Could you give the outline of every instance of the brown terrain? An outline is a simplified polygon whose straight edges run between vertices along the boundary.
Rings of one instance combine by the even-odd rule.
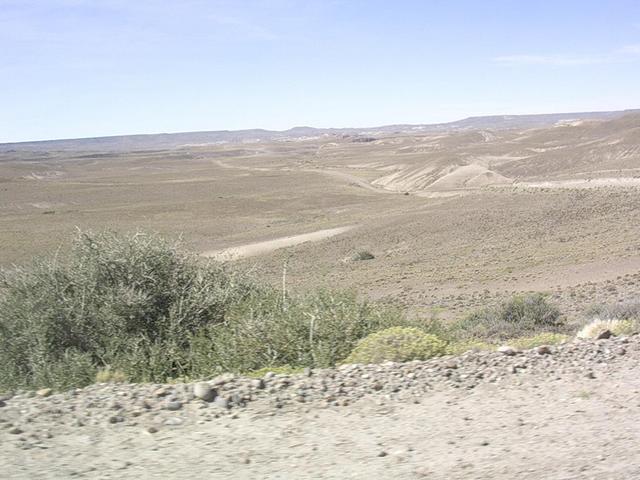
[[[189,248],[215,259],[233,261],[274,283],[279,282],[286,262],[288,281],[299,290],[317,287],[349,288],[372,298],[398,302],[420,314],[452,318],[517,292],[542,291],[551,293],[569,316],[592,304],[636,297],[640,288],[640,112],[472,119],[445,126],[400,126],[358,131],[298,129],[270,136],[264,131],[220,134],[207,144],[205,134],[135,140],[71,141],[0,145],[0,265],[11,265],[64,248],[75,229],[151,230],[183,238]],[[367,261],[348,261],[357,251],[368,251],[376,257]]]
[[[34,256],[64,254],[74,230],[156,231],[182,240],[205,261],[229,261],[270,283],[281,284],[285,265],[288,289],[348,288],[370,298],[399,304],[416,315],[453,319],[521,292],[548,292],[570,321],[591,305],[638,299],[640,292],[640,112],[609,113],[477,118],[436,126],[395,126],[372,129],[218,132],[0,145],[0,267],[29,262]],[[640,335],[564,343],[523,351],[508,348],[490,352],[473,352],[402,364],[350,365],[292,375],[268,373],[259,379],[225,375],[198,384],[98,384],[66,392],[5,392],[0,398],[0,478],[221,478],[582,479],[627,479],[640,477],[638,451]]]

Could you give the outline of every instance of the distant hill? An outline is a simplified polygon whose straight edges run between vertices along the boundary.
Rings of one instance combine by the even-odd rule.
[[[424,132],[483,129],[491,129],[495,130],[537,128],[573,120],[611,120],[639,110],[626,110],[622,111],[590,112],[525,115],[511,115],[471,117],[449,123],[413,125],[394,125],[366,128],[328,128],[296,127],[283,131],[275,131],[260,129],[229,131],[213,131],[132,135],[10,143],[0,144],[0,152],[17,151],[128,151],[167,149],[199,145],[227,143],[233,144],[298,139],[328,135],[364,135],[368,136]]]

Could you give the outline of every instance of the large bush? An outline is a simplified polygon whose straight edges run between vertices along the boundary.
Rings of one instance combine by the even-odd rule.
[[[516,337],[533,335],[542,331],[561,331],[564,327],[559,309],[548,301],[544,295],[537,293],[528,295],[514,297],[495,307],[482,309],[469,315],[454,325],[455,336],[464,339],[478,338],[482,339],[503,340]]]
[[[231,311],[224,322],[202,332],[197,338],[193,348],[194,362],[202,366],[214,364],[226,371],[247,371],[284,365],[318,367],[328,367],[347,356],[359,340],[371,333],[395,325],[408,323],[397,309],[358,300],[353,293],[322,291],[304,296],[283,299],[280,292],[270,291],[254,295]]]
[[[139,234],[124,236],[111,233],[91,234],[82,233],[77,236],[70,254],[63,259],[42,260],[29,267],[2,271],[0,282],[0,389],[48,386],[59,388],[85,385],[95,380],[161,382],[173,378],[205,377],[224,371],[244,372],[267,367],[329,367],[346,356],[360,339],[377,330],[408,323],[397,309],[361,301],[349,293],[321,292],[308,295],[283,297],[281,292],[248,281],[245,277],[214,264],[206,264],[180,250],[177,246],[154,235]]]
[[[423,360],[447,354],[447,343],[434,335],[426,333],[421,329],[409,327],[393,327],[388,329],[374,333],[362,340],[344,361],[344,363],[361,363],[368,364],[389,361],[404,362],[414,360]]]
[[[195,259],[155,235],[138,234],[126,236],[104,233],[96,235],[82,233],[77,236],[70,255],[64,259],[42,260],[29,267],[3,271],[0,277],[0,386],[38,386],[47,385],[59,387],[89,383],[99,368],[108,367],[124,371],[132,380],[156,380],[184,374],[187,367],[183,362],[184,353],[188,351],[190,336],[205,326],[222,322],[230,306],[239,303],[256,289],[241,277],[228,273],[219,266],[198,264]]]

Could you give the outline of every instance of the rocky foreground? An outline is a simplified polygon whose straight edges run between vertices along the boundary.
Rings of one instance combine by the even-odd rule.
[[[99,384],[57,395],[46,388],[37,392],[20,392],[0,396],[0,472],[8,478],[197,478],[205,475],[209,478],[443,478],[640,478],[640,374],[640,335],[589,341],[578,341],[520,352],[506,347],[498,352],[470,352],[463,355],[402,364],[346,365],[335,369],[311,370],[295,376],[267,374],[260,380],[226,375],[202,383],[161,385]]]

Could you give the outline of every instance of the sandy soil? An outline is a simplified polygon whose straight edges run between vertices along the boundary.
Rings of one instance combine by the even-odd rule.
[[[266,253],[283,248],[297,245],[308,242],[317,242],[346,232],[354,228],[353,226],[347,226],[330,229],[321,230],[309,233],[296,235],[234,247],[229,248],[217,251],[210,251],[202,253],[202,256],[210,258],[219,261],[230,261],[254,256]]]
[[[613,178],[576,179],[552,181],[536,182],[516,182],[511,186],[522,188],[564,188],[581,189],[607,187],[640,187],[640,178],[632,177],[615,177]]]
[[[67,152],[10,152],[0,154],[0,267],[30,262],[33,256],[65,251],[77,227],[88,230],[155,231],[173,238],[181,236],[190,251],[217,253],[243,245],[261,254],[235,260],[239,267],[253,271],[262,281],[281,283],[283,262],[288,261],[288,278],[298,291],[320,287],[347,288],[374,299],[389,299],[428,317],[435,310],[444,317],[454,318],[517,293],[530,290],[549,292],[561,302],[563,310],[573,316],[593,302],[619,302],[640,294],[640,189],[636,175],[640,160],[639,115],[621,119],[557,128],[401,133],[384,135],[372,142],[354,142],[352,138],[339,135],[306,140],[199,146],[159,151],[79,154]],[[309,241],[275,249],[254,245],[346,225],[360,226],[324,241]],[[364,249],[376,256],[369,262],[341,262]],[[518,187],[498,184],[512,179]]]

